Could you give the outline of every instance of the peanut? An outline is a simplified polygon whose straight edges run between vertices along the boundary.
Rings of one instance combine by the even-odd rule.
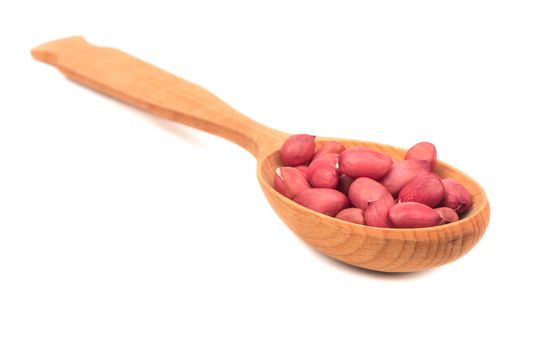
[[[419,142],[410,148],[405,155],[405,159],[415,159],[425,161],[430,164],[430,170],[434,170],[437,160],[437,152],[435,147],[432,143],[426,142]]]
[[[329,165],[335,168],[339,168],[338,161],[339,155],[335,153],[324,153],[326,154],[322,154],[319,158],[314,158],[310,164],[310,168],[313,164],[322,164],[324,163]]]
[[[416,228],[436,226],[440,223],[441,219],[440,215],[433,209],[421,203],[415,202],[405,202],[403,203],[399,203],[391,207],[389,211],[389,218],[394,227],[401,228]]]
[[[405,186],[403,187],[398,196],[400,202],[419,202],[433,208],[441,202],[444,194],[444,187],[439,177],[434,174],[427,174],[416,178],[411,181]]]
[[[295,196],[294,201],[310,209],[332,217],[339,213],[342,210],[349,206],[348,198],[343,194],[337,190],[325,188],[310,188],[301,192]]]
[[[315,188],[330,188],[334,189],[337,188],[339,181],[339,175],[337,169],[328,165],[318,165],[320,166],[310,167],[308,177],[310,184]]]
[[[357,224],[364,225],[365,223],[364,219],[363,212],[361,209],[357,208],[346,208],[348,209],[344,209],[338,213],[335,217],[339,219]]]
[[[394,201],[391,196],[389,197],[386,196],[379,199],[368,204],[367,210],[365,211],[364,218],[366,225],[370,226],[388,228],[393,227],[388,215],[390,208],[394,205]]]
[[[380,181],[388,190],[392,195],[396,196],[405,185],[416,177],[430,173],[430,164],[426,161],[411,159],[395,162],[392,166],[390,172]]]
[[[376,181],[369,178],[364,177],[360,177],[353,182],[350,187],[348,196],[350,201],[355,207],[363,210],[367,209],[369,203],[380,199],[384,197],[388,197],[393,200],[392,196],[383,185]]]
[[[448,207],[439,207],[441,208],[437,208],[433,209],[440,215],[440,219],[439,225],[442,225],[448,223],[454,222],[459,220],[459,217],[457,213],[452,209]]]
[[[308,174],[308,179],[313,188],[337,188],[339,180],[339,172],[337,168],[337,161],[338,155],[334,153],[328,153],[318,158],[314,158],[309,167]]]
[[[449,207],[454,210],[459,214],[466,212],[470,207],[472,203],[471,197],[469,193],[465,187],[461,184],[455,180],[450,178],[448,179],[443,179],[442,183],[444,187],[444,195],[442,203],[441,201],[441,206]]]
[[[293,135],[287,138],[280,150],[280,156],[282,163],[286,166],[291,166],[306,165],[313,157],[315,148],[314,139],[315,141],[315,136],[304,134],[296,134],[298,135]]]
[[[280,193],[286,197],[292,199],[299,193],[311,187],[307,180],[305,176],[302,172],[297,169],[289,167],[278,167],[275,172],[274,184],[274,188]]]
[[[391,167],[392,161],[388,156],[380,152],[374,150],[361,147],[357,147],[353,148],[350,148],[341,153],[339,157],[339,166],[342,173],[355,178],[360,177],[368,177],[375,180],[379,180],[387,174]]]
[[[327,141],[322,144],[316,152],[314,156],[314,159],[320,158],[323,155],[329,153],[334,153],[339,155],[339,154],[345,150],[345,147],[341,142],[337,141]]]

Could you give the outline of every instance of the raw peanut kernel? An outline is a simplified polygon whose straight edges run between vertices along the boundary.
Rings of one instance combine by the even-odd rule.
[[[337,141],[327,141],[321,145],[315,154],[314,159],[316,159],[327,153],[334,153],[339,155],[339,154],[345,150],[345,147],[341,142]]]
[[[354,147],[356,148],[351,148],[341,153],[339,159],[339,166],[342,173],[355,178],[360,177],[367,177],[375,180],[379,180],[387,174],[391,167],[392,161],[388,156],[380,152],[371,149],[367,149],[360,147]]]
[[[330,165],[318,165],[320,166],[310,167],[308,177],[310,184],[315,188],[329,188],[336,189],[339,181],[338,170]]]
[[[335,168],[339,168],[338,163],[338,161],[339,155],[335,153],[325,153],[318,158],[314,158],[310,164],[310,168],[313,164],[321,164],[325,163]]]
[[[351,184],[348,195],[351,203],[356,207],[366,211],[369,203],[373,202],[380,199],[384,197],[388,197],[393,200],[392,196],[383,185],[376,181],[366,177],[362,177],[357,179]]]
[[[420,142],[411,147],[407,152],[404,159],[414,159],[426,161],[431,165],[431,170],[434,170],[437,160],[437,152],[435,147],[432,143],[426,142]]]
[[[312,187],[317,188],[337,188],[339,180],[339,172],[337,168],[337,161],[338,155],[333,153],[328,153],[317,159],[317,158],[312,161],[309,167],[308,174],[308,179]]]
[[[306,165],[312,158],[314,154],[315,146],[314,139],[315,141],[315,136],[304,134],[299,134],[297,135],[293,135],[287,138],[280,150],[280,156],[282,163],[286,166],[291,166]]]
[[[440,215],[441,221],[440,219],[439,225],[441,225],[457,221],[459,220],[459,217],[457,213],[452,209],[448,207],[439,207],[441,208],[437,208],[433,209]]]
[[[395,204],[391,196],[388,197],[383,197],[380,199],[370,203],[369,204],[366,211],[365,210],[364,218],[366,225],[370,226],[388,228],[393,227],[388,215],[390,209]]]
[[[306,179],[305,175],[301,174],[303,173],[297,169],[289,167],[280,167],[275,170],[274,186],[275,190],[276,190],[283,195],[288,198],[293,199],[296,195],[304,190],[309,189],[310,185]]]
[[[295,196],[294,201],[310,209],[332,217],[350,205],[347,197],[337,190],[324,188],[311,188],[301,192]]]
[[[443,186],[440,178],[434,174],[428,174],[416,178],[411,181],[405,186],[403,187],[398,196],[400,202],[418,202],[433,208],[441,202],[444,194],[444,186]]]
[[[361,209],[357,208],[348,208],[339,212],[335,217],[339,219],[357,224],[364,225],[365,223],[364,219],[363,212]]]
[[[455,180],[450,178],[448,179],[443,179],[442,182],[445,190],[443,200],[441,204],[443,206],[448,207],[454,210],[459,214],[461,214],[467,211],[471,205],[472,202],[470,194],[464,186]]]
[[[392,195],[396,196],[403,187],[410,181],[419,176],[428,174],[430,171],[430,165],[428,162],[414,159],[409,159],[407,160],[395,162],[392,166],[388,174],[383,178],[381,182],[388,190]]]
[[[389,211],[389,218],[394,227],[401,228],[416,228],[436,226],[440,223],[441,219],[440,215],[433,209],[423,204],[416,202],[405,202],[394,205]]]

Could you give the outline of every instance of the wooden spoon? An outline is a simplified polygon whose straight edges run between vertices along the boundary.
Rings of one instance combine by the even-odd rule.
[[[288,134],[264,126],[244,116],[204,89],[116,49],[93,46],[85,41],[83,37],[71,37],[50,42],[32,49],[32,55],[36,59],[55,66],[68,77],[82,84],[159,116],[197,128],[222,137],[243,147],[257,159],[257,177],[264,193],[273,208],[282,219],[300,238],[319,251],[337,260],[363,268],[387,272],[402,272],[423,270],[450,262],[466,254],[481,238],[488,224],[490,211],[488,201],[483,190],[474,180],[446,163],[438,162],[435,172],[441,176],[454,178],[464,184],[472,196],[473,206],[461,221],[442,226],[414,229],[387,229],[358,225],[339,220],[308,209],[283,196],[273,189],[274,170],[281,165],[278,150]],[[396,159],[403,159],[406,150],[388,145],[363,141],[340,139],[347,146],[361,145],[381,151]],[[333,138],[317,138],[318,144]]]

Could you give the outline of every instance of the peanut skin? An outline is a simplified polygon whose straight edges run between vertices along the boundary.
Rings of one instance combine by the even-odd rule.
[[[374,150],[361,147],[354,147],[342,152],[339,157],[339,166],[342,173],[355,178],[362,177],[367,177],[375,180],[379,180],[387,174],[391,167],[392,161],[388,156],[380,152]]]
[[[399,203],[393,206],[389,211],[389,218],[394,227],[399,228],[415,228],[430,227],[438,225],[440,223],[441,219],[440,215],[433,209],[423,204],[416,202],[406,202],[402,203]]]
[[[440,178],[436,175],[431,173],[431,174],[421,176],[414,179],[405,186],[403,187],[398,196],[400,202],[418,202],[426,205],[432,208],[436,207],[443,199],[444,191],[444,186],[443,186]]]
[[[443,179],[442,183],[444,187],[444,196],[440,206],[448,207],[454,210],[459,214],[466,212],[470,207],[472,203],[471,196],[465,187],[461,184],[455,180],[450,178],[448,179]]]
[[[392,196],[383,185],[376,181],[372,179],[364,177],[360,177],[353,182],[350,187],[348,196],[351,203],[357,208],[364,210],[368,209],[368,204],[384,197],[388,197],[393,200]]]
[[[397,196],[400,190],[410,181],[419,176],[428,174],[430,171],[430,164],[425,161],[413,159],[410,159],[396,162],[392,165],[390,172],[380,181],[388,190],[392,195]]]
[[[338,155],[333,153],[328,153],[319,158],[315,158],[311,163],[308,170],[308,179],[312,187],[317,188],[337,188],[339,180],[339,172],[337,168],[337,161]]]
[[[275,173],[274,184],[274,188],[280,193],[286,197],[292,199],[299,193],[311,187],[307,180],[305,176],[302,172],[297,169],[290,167],[281,167],[276,169]]]
[[[320,188],[336,188],[339,181],[339,171],[337,168],[337,159],[338,155],[334,153],[325,153],[322,157],[316,158],[312,161],[308,170],[308,180],[313,187]]]
[[[342,220],[357,224],[363,225],[365,224],[363,212],[361,209],[357,208],[348,208],[339,212],[335,217]]]
[[[439,225],[441,225],[457,221],[459,220],[459,217],[457,213],[452,209],[448,207],[439,207],[441,208],[437,208],[433,209],[440,215],[441,221],[440,219]]]
[[[339,177],[338,170],[332,166],[326,165],[318,165],[320,166],[310,167],[308,174],[308,178],[311,185],[315,188],[330,188],[334,189],[337,188],[339,181]]]
[[[437,152],[435,147],[432,143],[426,142],[419,142],[410,148],[405,155],[405,159],[413,159],[425,161],[430,164],[432,170],[434,169],[437,161]]]
[[[367,209],[364,214],[364,218],[366,225],[370,226],[388,228],[393,227],[388,215],[390,208],[392,208],[394,204],[394,201],[391,196],[387,197],[387,196],[379,199],[368,204]]]
[[[282,163],[286,166],[292,166],[307,165],[309,161],[313,158],[315,149],[315,136],[304,134],[296,134],[298,135],[293,135],[287,138],[280,150],[280,156]]]
[[[338,163],[338,161],[339,155],[335,153],[324,153],[318,158],[314,158],[310,164],[310,168],[313,164],[320,164],[325,163],[335,168],[339,168]]]
[[[324,188],[310,188],[301,192],[295,196],[294,201],[310,209],[321,213],[333,217],[341,211],[349,206],[348,198],[343,194],[337,190]]]

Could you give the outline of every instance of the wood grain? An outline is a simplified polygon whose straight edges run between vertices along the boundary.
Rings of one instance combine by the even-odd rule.
[[[71,79],[89,87],[159,116],[215,134],[240,145],[254,155],[258,155],[260,142],[274,142],[283,134],[260,124],[244,116],[201,87],[158,68],[114,48],[98,47],[90,44],[82,37],[77,36],[53,41],[37,47],[30,52],[34,58],[57,67],[61,72]]]
[[[71,37],[50,42],[33,49],[32,54],[34,58],[57,67],[66,77],[161,117],[185,124],[222,137],[243,147],[257,158],[257,176],[262,189],[271,206],[282,219],[300,238],[319,251],[331,257],[349,264],[369,269],[387,272],[417,271],[439,266],[457,259],[467,253],[482,237],[489,221],[489,203],[483,190],[474,180],[448,164],[439,161],[435,171],[441,176],[454,178],[466,186],[473,198],[473,206],[461,221],[442,226],[416,229],[385,229],[353,224],[326,216],[303,207],[281,195],[273,189],[274,170],[281,165],[278,150],[288,134],[264,126],[244,116],[201,87],[151,65],[116,49],[99,47],[89,44],[81,37]],[[404,149],[377,143],[353,140],[340,140],[347,146],[361,145],[382,151],[393,158],[402,159],[405,153]],[[318,142],[323,142],[329,138],[318,138]]]

